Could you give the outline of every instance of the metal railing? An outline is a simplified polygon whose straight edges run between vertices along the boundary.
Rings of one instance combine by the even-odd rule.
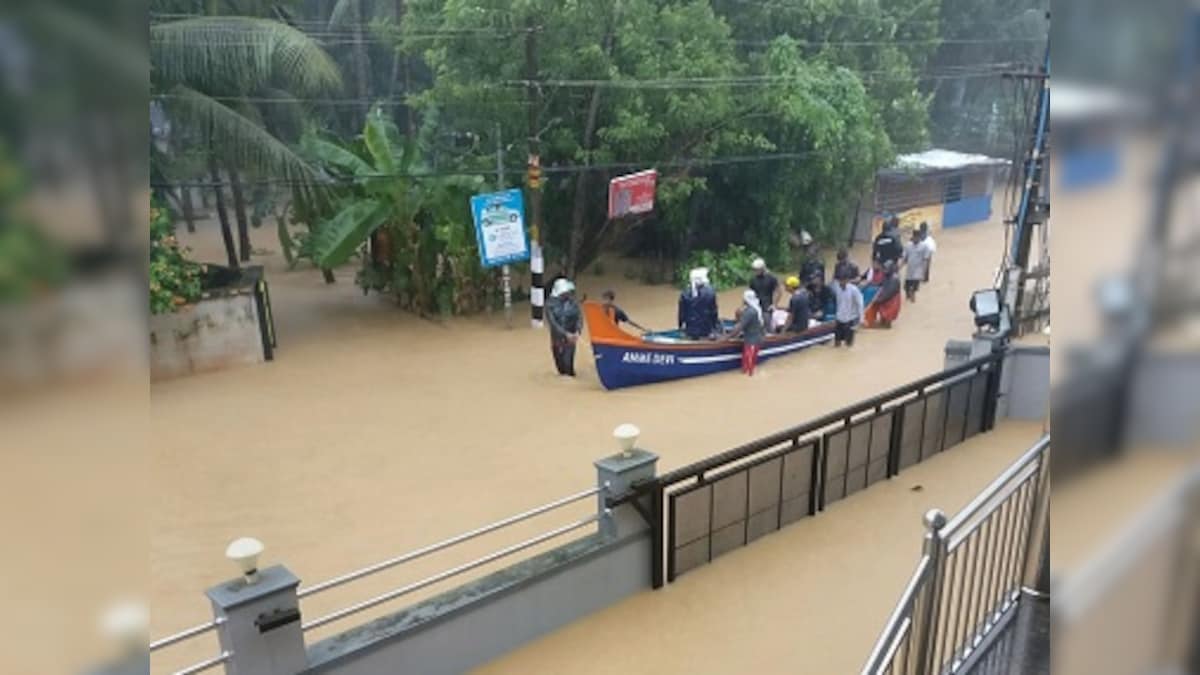
[[[1046,434],[950,521],[937,509],[927,514],[923,552],[914,574],[896,606],[862,671],[863,675],[908,675],[949,674],[961,672],[985,651],[990,639],[1012,619],[1026,583],[1039,573],[1044,539],[1048,534],[1049,461],[1050,436]]]
[[[435,553],[592,497],[608,493],[609,483],[567,496],[489,524],[360,569],[297,590],[297,598],[305,598],[384,571]],[[612,512],[606,508],[593,515],[557,528],[450,569],[330,613],[302,624],[301,631],[308,631],[351,616],[477,568],[600,521]],[[225,623],[224,618],[218,617],[206,623],[191,627],[151,642],[148,649],[152,653],[213,631]],[[226,651],[217,656],[176,671],[173,675],[188,675],[206,670],[222,664],[229,660],[231,653]]]
[[[948,368],[804,423],[641,482],[606,502],[610,508],[630,503],[643,512],[652,529],[652,584],[658,589],[682,572],[804,516],[813,515],[828,504],[882,479],[896,475],[907,467],[994,427],[1004,352],[996,352]],[[735,513],[717,513],[717,494],[724,486],[744,497],[744,506]],[[680,512],[697,510],[703,511],[699,523],[686,523],[682,529],[676,521]],[[712,543],[715,530],[741,529],[741,537],[724,537],[720,546]],[[648,497],[648,506],[639,501]]]

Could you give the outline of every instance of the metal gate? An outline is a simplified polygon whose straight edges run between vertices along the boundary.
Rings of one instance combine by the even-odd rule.
[[[789,429],[659,476],[610,501],[610,505],[633,503],[641,510],[640,497],[650,498],[649,520],[653,534],[652,577],[655,589],[686,572],[805,517],[812,517],[828,506],[993,427],[1004,353],[996,353],[964,363]]]

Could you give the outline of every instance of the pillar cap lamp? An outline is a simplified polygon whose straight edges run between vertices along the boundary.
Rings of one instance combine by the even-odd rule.
[[[106,610],[100,618],[102,632],[126,654],[137,654],[145,651],[148,640],[149,612],[143,602],[125,601],[113,605]]]
[[[629,423],[625,423],[616,427],[613,432],[613,437],[617,441],[620,448],[622,456],[627,458],[632,456],[632,452],[640,435],[640,431],[638,427]]]
[[[242,537],[230,543],[225,552],[225,556],[235,564],[243,574],[244,581],[248,585],[256,583],[258,579],[258,560],[265,547],[259,540],[249,537]]]

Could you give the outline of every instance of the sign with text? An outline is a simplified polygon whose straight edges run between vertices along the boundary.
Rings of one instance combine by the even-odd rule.
[[[658,173],[653,169],[611,179],[609,189],[608,214],[610,219],[619,217],[629,214],[647,213],[653,210],[656,184]]]
[[[523,195],[519,188],[500,192],[471,196],[471,205],[481,262],[486,267],[495,267],[528,260],[530,256],[529,240],[525,229]]]

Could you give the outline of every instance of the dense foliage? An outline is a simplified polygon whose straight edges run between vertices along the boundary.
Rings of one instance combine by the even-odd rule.
[[[187,304],[197,301],[201,295],[203,269],[201,265],[187,259],[185,250],[178,242],[175,236],[174,225],[167,209],[157,201],[151,205],[150,216],[149,289],[150,311],[155,314],[170,313]]]
[[[1046,33],[1045,0],[890,0],[873,4],[852,0],[403,0],[207,1],[208,14],[242,14],[253,18],[203,17],[191,0],[153,0],[165,17],[152,30],[154,90],[168,93],[170,105],[205,112],[208,120],[175,109],[182,145],[217,141],[202,153],[230,168],[230,183],[237,185],[236,169],[277,182],[280,241],[290,260],[307,257],[326,269],[368,248],[357,278],[365,288],[395,293],[402,305],[421,311],[467,311],[488,301],[491,277],[475,263],[465,192],[523,183],[530,142],[537,141],[544,174],[541,193],[548,273],[576,274],[607,251],[648,258],[668,270],[698,251],[755,250],[780,270],[793,265],[795,240],[802,229],[826,246],[843,243],[875,172],[899,154],[940,144],[962,150],[1002,153],[1011,146],[1023,102],[998,74],[1022,63],[1037,63]],[[615,176],[649,168],[660,170],[655,209],[647,215],[609,220],[606,207],[607,184]],[[378,155],[359,133],[365,119],[386,132],[392,158]],[[342,150],[363,164],[350,167],[322,148]],[[240,149],[221,138],[252,140]],[[473,185],[453,177],[478,176]]]
[[[310,133],[302,142],[305,154],[334,181],[330,191],[336,195],[328,216],[313,229],[309,254],[319,267],[332,268],[345,263],[370,241],[370,249],[355,279],[365,291],[392,292],[402,306],[420,313],[470,313],[486,306],[494,277],[480,266],[468,204],[471,195],[484,189],[481,178],[420,177],[425,170],[412,140],[404,138],[380,109],[375,109],[368,117],[361,135],[345,144]]]
[[[688,257],[677,269],[676,278],[680,287],[686,287],[689,282],[691,270],[698,268],[707,268],[710,284],[718,291],[745,285],[752,273],[752,262],[758,256],[742,246],[731,244],[724,252],[717,252],[705,249],[693,250]]]

